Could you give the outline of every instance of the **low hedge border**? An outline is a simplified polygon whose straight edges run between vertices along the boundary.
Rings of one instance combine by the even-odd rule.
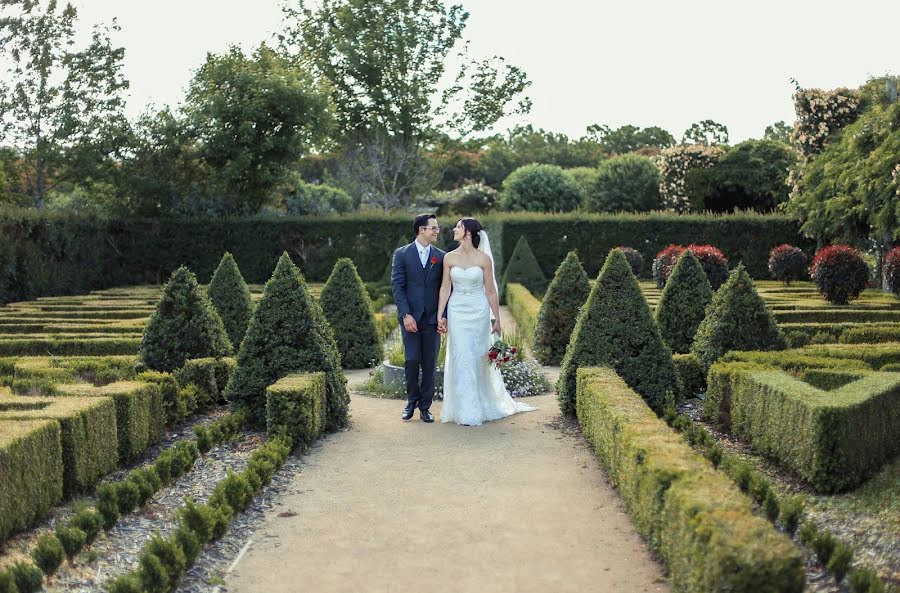
[[[854,554],[851,547],[837,541],[831,532],[818,530],[812,522],[803,520],[805,503],[802,496],[778,496],[772,484],[767,477],[738,455],[724,450],[706,428],[695,422],[686,414],[677,414],[673,405],[666,412],[665,421],[681,434],[687,443],[732,479],[739,488],[754,500],[761,512],[775,525],[780,524],[785,533],[792,537],[803,522],[800,541],[805,547],[817,553],[818,559],[839,585],[849,571],[850,589],[852,593],[884,593],[885,586],[873,570],[863,567],[850,569]],[[818,369],[812,370],[824,372],[838,372]],[[838,542],[829,547],[828,542]]]
[[[271,436],[282,434],[289,436],[295,445],[305,447],[315,441],[322,432],[324,425],[326,386],[324,373],[314,373],[289,375],[266,388],[266,417],[267,433]]]
[[[143,549],[137,568],[107,583],[106,590],[110,593],[166,593],[176,589],[184,573],[196,560],[205,545],[221,538],[226,532],[231,521],[249,506],[253,498],[271,479],[275,472],[280,469],[290,452],[292,444],[288,436],[279,436],[271,439],[252,452],[244,472],[236,474],[229,470],[227,477],[217,484],[208,503],[196,505],[189,499],[178,514],[178,527],[166,540],[156,534]]]
[[[778,323],[827,323],[850,322],[900,322],[900,310],[877,310],[855,309],[813,309],[808,310],[774,310],[773,314]]]
[[[614,483],[618,488],[637,528],[663,557],[670,570],[675,590],[690,592],[723,591],[765,593],[799,593],[804,587],[805,572],[801,555],[786,536],[752,513],[752,502],[682,441],[613,370],[604,368],[580,368],[577,381],[577,415],[585,435],[592,444]]]
[[[900,363],[900,342],[879,344],[867,344],[813,345],[787,352],[794,352],[805,355],[838,359],[849,359],[862,360],[873,369],[880,370],[884,365]]]
[[[112,399],[103,397],[60,397],[54,398],[10,396],[0,396],[0,420],[54,420],[59,423],[63,473],[63,495],[67,498],[75,494],[91,489],[100,478],[115,469],[118,463],[118,448],[115,404]]]
[[[51,420],[7,421],[0,420],[0,484],[4,485],[0,490],[0,545],[11,535],[28,527],[35,521],[45,516],[52,507],[63,499],[63,470],[62,449],[59,423]]]
[[[92,356],[137,354],[141,338],[111,338],[82,338],[38,339],[28,338],[20,338],[0,340],[0,356],[40,356],[50,354],[58,356]]]
[[[509,283],[506,288],[505,298],[508,309],[515,320],[521,335],[525,336],[525,346],[531,350],[538,317],[540,311],[541,303],[524,285],[516,283]]]
[[[838,341],[841,343],[846,344],[900,342],[900,323],[892,326],[859,327],[846,329],[841,334]]]

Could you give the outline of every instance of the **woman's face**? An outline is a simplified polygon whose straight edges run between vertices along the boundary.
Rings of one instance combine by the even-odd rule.
[[[453,229],[453,239],[458,242],[459,242],[464,238],[466,234],[466,230],[463,224],[462,220],[459,220]]]

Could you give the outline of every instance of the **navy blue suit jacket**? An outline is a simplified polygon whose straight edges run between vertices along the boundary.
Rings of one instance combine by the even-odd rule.
[[[422,267],[415,241],[394,251],[391,278],[393,296],[397,307],[397,315],[401,322],[405,314],[411,314],[417,323],[422,322],[432,325],[436,323],[440,287],[442,283],[444,252],[432,245],[425,268]]]

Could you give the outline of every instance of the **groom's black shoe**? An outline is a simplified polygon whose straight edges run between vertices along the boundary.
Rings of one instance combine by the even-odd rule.
[[[422,410],[421,409],[420,414],[422,421],[427,422],[425,423],[430,423],[434,422],[434,416],[427,410]]]
[[[408,420],[412,418],[414,413],[415,408],[413,407],[408,407],[403,410],[402,416],[401,416],[403,420]]]

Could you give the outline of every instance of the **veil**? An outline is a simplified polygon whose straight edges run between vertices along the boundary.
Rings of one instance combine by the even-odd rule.
[[[480,240],[478,250],[483,252],[490,258],[492,265],[492,278],[495,290],[499,299],[499,291],[496,276],[496,271],[495,262],[493,257],[487,232],[482,229],[479,233]],[[493,312],[491,312],[491,320],[493,323],[494,319]]]

